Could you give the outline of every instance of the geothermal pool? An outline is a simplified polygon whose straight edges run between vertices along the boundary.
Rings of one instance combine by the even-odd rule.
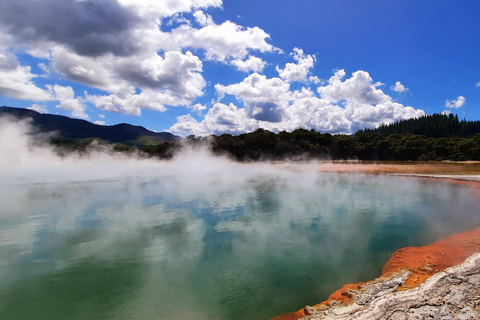
[[[470,188],[448,183],[404,177],[372,176],[318,172],[314,166],[302,167],[235,165],[227,172],[194,170],[187,173],[166,168],[138,176],[128,175],[92,180],[32,182],[27,179],[16,179],[0,185],[0,312],[3,319],[167,319],[221,320],[264,319],[320,302],[344,284],[370,280],[378,276],[383,265],[394,251],[402,247],[425,245],[456,232],[480,227],[479,200]]]

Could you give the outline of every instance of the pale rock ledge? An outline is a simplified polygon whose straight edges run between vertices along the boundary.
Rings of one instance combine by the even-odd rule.
[[[475,253],[460,264],[446,269],[433,275],[417,287],[406,291],[396,291],[398,287],[403,285],[411,271],[403,270],[393,273],[388,277],[379,278],[362,286],[357,290],[350,290],[349,293],[352,297],[352,302],[348,304],[341,304],[333,300],[324,305],[320,305],[312,307],[308,306],[304,308],[305,316],[300,319],[307,320],[345,319],[368,320],[379,319],[392,320],[423,319],[456,319],[461,320],[472,319],[480,319],[480,253]]]

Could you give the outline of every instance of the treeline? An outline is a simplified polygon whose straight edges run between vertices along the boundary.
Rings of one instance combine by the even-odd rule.
[[[430,161],[451,160],[455,161],[480,160],[480,134],[475,134],[472,138],[452,137],[433,138],[424,135],[406,134],[391,134],[387,136],[376,133],[359,133],[354,136],[344,135],[333,135],[326,133],[320,133],[313,130],[298,129],[292,132],[281,132],[277,134],[261,129],[254,132],[234,136],[227,134],[205,138],[188,137],[182,142],[166,142],[153,147],[146,147],[141,149],[144,153],[164,159],[170,158],[179,150],[187,145],[193,146],[204,145],[212,149],[212,153],[226,155],[237,161],[246,161],[300,159],[321,159],[342,160],[349,159],[390,161],[388,160],[407,161]]]
[[[408,133],[418,135],[423,135],[436,138],[457,136],[460,137],[471,137],[476,133],[480,133],[480,121],[473,121],[459,120],[458,115],[434,114],[432,115],[426,115],[415,119],[403,120],[387,125],[382,125],[378,128],[374,129],[366,129],[357,133],[377,133],[386,136],[393,134],[404,134]]]
[[[113,151],[125,153],[136,153],[143,156],[165,159],[171,158],[182,148],[199,146],[209,148],[214,154],[225,155],[237,161],[281,160],[290,159],[324,159],[339,160],[352,159],[365,160],[430,161],[451,160],[455,161],[480,160],[480,121],[459,121],[456,115],[435,114],[382,126],[377,129],[359,131],[353,136],[349,135],[322,133],[313,130],[299,129],[289,132],[274,133],[263,129],[235,136],[228,134],[206,137],[198,137],[190,136],[184,139],[160,143],[156,145],[141,146],[124,143],[118,143],[113,146]],[[53,141],[52,144],[56,146],[62,153],[71,151],[84,152],[89,149],[92,141],[99,145],[99,140],[90,140]]]

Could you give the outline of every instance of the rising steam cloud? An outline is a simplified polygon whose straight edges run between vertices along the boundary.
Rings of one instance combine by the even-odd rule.
[[[19,121],[9,118],[0,118],[0,179],[2,184],[35,183],[45,183],[115,179],[125,177],[146,177],[161,176],[166,174],[173,175],[194,177],[204,175],[218,175],[223,179],[235,179],[234,175],[246,178],[256,176],[260,172],[267,173],[273,170],[268,164],[260,164],[247,166],[231,162],[223,157],[213,156],[207,148],[184,148],[170,161],[146,158],[136,154],[130,155],[114,152],[107,147],[93,148],[83,155],[72,153],[61,156],[46,142],[55,133],[45,134],[36,132],[28,120]]]

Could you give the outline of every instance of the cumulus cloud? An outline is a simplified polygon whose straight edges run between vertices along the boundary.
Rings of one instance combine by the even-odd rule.
[[[112,54],[116,56],[130,56],[144,49],[145,43],[141,37],[158,25],[160,19],[178,12],[189,12],[194,9],[221,6],[222,0],[198,0],[160,1],[146,0],[142,1],[122,0],[87,1],[67,0],[20,0],[16,1],[0,0],[0,18],[8,33],[14,35],[16,39],[26,43],[46,42],[63,45],[81,56],[99,56],[107,54]],[[58,12],[63,12],[59,16]]]
[[[129,87],[127,82],[115,77],[113,71],[113,64],[115,60],[113,56],[99,57],[98,58],[81,56],[63,47],[57,46],[52,49],[52,58],[51,62],[55,71],[63,75],[69,80],[106,91],[113,92],[122,91]]]
[[[55,43],[61,43],[80,55],[91,56],[97,56],[109,53],[123,56],[130,55],[139,49],[139,45],[131,32],[141,21],[136,15],[116,1],[109,0],[103,1],[48,0],[39,1],[31,0],[21,0],[17,1],[1,0],[0,5],[2,9],[0,13],[0,19],[7,28],[7,32],[24,43],[33,43],[41,41]]]
[[[193,10],[211,8],[218,8],[222,7],[222,0],[180,0],[170,1],[148,0],[136,1],[138,0],[119,0],[119,3],[127,7],[133,7],[137,11],[140,16],[151,16],[156,18],[167,17],[171,16],[177,13],[185,12],[189,12]]]
[[[203,90],[206,83],[201,73],[202,69],[202,61],[190,52],[183,53],[176,51],[165,52],[163,57],[156,53],[148,56],[136,56],[113,59],[109,57],[82,59],[76,59],[77,55],[60,50],[62,57],[62,64],[56,62],[56,68],[61,69],[69,78],[112,93],[105,95],[86,95],[87,100],[100,109],[120,113],[140,115],[142,109],[147,109],[159,111],[165,111],[167,106],[175,106],[188,105],[198,97],[203,95]]]
[[[480,87],[480,82],[478,82],[477,84],[476,82],[476,87]]]
[[[289,95],[290,84],[279,78],[274,78],[268,79],[265,75],[261,75],[257,73],[253,73],[243,80],[241,83],[225,86],[219,84],[215,86],[218,95],[221,99],[227,94],[235,96],[239,101],[244,103],[249,113],[253,119],[271,122],[281,122],[284,110],[287,107],[290,100]]]
[[[399,120],[413,118],[424,115],[424,111],[394,102],[391,97],[378,88],[379,83],[374,83],[369,74],[364,71],[358,71],[352,74],[351,78],[343,80],[346,74],[344,70],[338,70],[329,80],[328,84],[317,89],[318,95],[312,90],[306,87],[292,91],[288,81],[278,78],[270,78],[254,73],[245,78],[242,82],[228,86],[216,85],[217,94],[221,100],[226,94],[233,95],[244,107],[238,106],[232,103],[228,105],[219,102],[214,105],[200,122],[190,116],[184,116],[179,118],[177,123],[170,128],[171,131],[184,135],[194,134],[199,135],[218,134],[226,132],[236,134],[261,128],[277,132],[284,130],[289,131],[299,128],[313,129],[323,132],[350,134],[366,127],[374,127]]]
[[[252,72],[261,73],[264,69],[265,68],[267,63],[260,58],[255,56],[249,56],[246,60],[238,59],[232,60],[231,63],[234,66],[239,70],[247,73]]]
[[[169,130],[186,136],[193,134],[199,136],[205,136],[213,134],[224,134],[222,133],[238,134],[255,130],[259,127],[257,121],[249,117],[247,110],[243,108],[239,109],[233,104],[226,105],[221,103],[216,103],[207,113],[203,121],[199,122],[190,115],[178,116],[177,121]]]
[[[267,63],[260,58],[252,55],[251,51],[264,52],[281,51],[267,42],[269,35],[259,27],[243,27],[230,21],[218,24],[203,10],[222,7],[222,0],[186,0],[168,1],[146,0],[142,1],[124,0],[83,1],[71,0],[22,0],[16,1],[0,0],[0,74],[0,93],[13,98],[40,101],[56,100],[55,89],[47,90],[36,86],[33,79],[40,76],[53,80],[60,75],[73,82],[104,91],[104,93],[86,93],[85,100],[103,110],[140,115],[143,108],[165,111],[167,106],[190,106],[203,92],[206,82],[202,75],[203,66],[200,53],[204,53],[202,58],[229,64],[243,72],[262,72]],[[29,66],[21,66],[15,54],[24,52],[43,61],[37,64],[43,74],[34,74]],[[168,17],[181,17],[183,13],[193,13],[194,21],[188,21],[166,32],[161,28]],[[74,115],[86,118],[82,105],[69,98],[60,100],[59,108],[72,111]],[[195,54],[188,50],[196,50]]]
[[[192,106],[189,107],[193,110],[191,111],[193,111],[199,114],[200,115],[202,114],[203,110],[206,110],[207,108],[207,106],[205,105],[203,105],[199,103],[196,104]]]
[[[312,74],[316,56],[305,54],[301,48],[294,48],[291,56],[294,61],[276,69],[279,76],[270,78],[260,74],[268,65],[259,54],[282,51],[269,43],[270,35],[259,27],[245,27],[230,21],[216,22],[206,9],[222,7],[222,0],[146,0],[142,1],[124,0],[81,1],[77,0],[0,0],[0,94],[14,98],[36,101],[58,101],[57,108],[71,112],[73,116],[88,119],[87,104],[91,104],[100,110],[137,115],[144,109],[164,111],[169,107],[184,106],[201,115],[205,114],[200,122],[190,115],[181,116],[172,128],[178,132],[200,134],[228,132],[237,133],[254,130],[261,127],[274,131],[291,130],[301,127],[322,131],[351,133],[361,127],[418,116],[424,112],[394,102],[380,88],[380,83],[374,83],[366,71],[358,71],[345,81],[346,73],[341,69],[316,90],[302,86],[319,85],[320,79]],[[223,63],[250,74],[242,81],[228,85],[216,84],[215,89],[219,99],[208,112],[205,105],[195,102],[204,94],[207,83],[203,76],[205,60]],[[28,65],[22,64],[26,55],[37,66],[38,74]],[[227,95],[233,96],[237,102],[224,105],[221,100]],[[71,83],[86,85],[84,93],[74,92],[80,88]],[[46,85],[39,87],[38,76]],[[62,85],[54,84],[62,78]],[[24,55],[21,60],[16,55]]]
[[[5,68],[0,69],[0,94],[17,99],[37,101],[44,101],[53,100],[53,97],[45,90],[37,86],[32,80],[38,76],[31,73],[31,67],[18,65],[14,68],[7,69]]]
[[[248,56],[251,51],[270,52],[279,50],[267,42],[270,37],[266,32],[258,27],[249,27],[245,28],[230,21],[227,21],[221,24],[215,24],[211,18],[202,12],[195,12],[196,21],[203,27],[198,29],[188,24],[184,24],[168,32],[163,32],[160,38],[161,48],[168,51],[175,50],[181,50],[181,48],[190,48],[201,49],[205,51],[206,59],[222,62],[228,62],[232,60],[242,60]]]
[[[202,76],[198,72],[202,71],[202,64],[201,60],[190,52],[183,54],[177,51],[170,51],[165,53],[165,59],[157,54],[152,55],[139,60],[132,58],[120,59],[115,62],[115,72],[121,76],[121,78],[128,81],[137,87],[155,89],[164,89],[188,99],[192,99],[202,95],[202,90],[205,85],[205,81]]]
[[[400,81],[397,81],[394,86],[392,86],[389,88],[393,91],[401,93],[408,91],[409,89],[404,86]]]
[[[313,77],[308,78],[310,71],[313,67],[316,59],[314,55],[305,55],[302,49],[298,48],[294,48],[291,54],[297,63],[287,63],[284,69],[280,69],[277,65],[276,69],[281,79],[290,82],[296,82],[294,81],[303,82],[307,82],[309,79],[313,82],[317,82],[318,78],[311,76]]]
[[[362,71],[358,71],[354,72],[351,78],[344,81],[342,81],[346,74],[343,69],[335,72],[334,76],[329,79],[329,84],[323,87],[319,87],[318,91],[324,99],[333,102],[337,102],[345,99],[348,102],[352,102],[364,104],[375,104],[390,102],[392,99],[381,90],[377,88],[382,83],[374,83],[368,72]]]
[[[212,16],[204,13],[203,11],[196,11],[193,15],[195,18],[197,23],[204,27],[210,25],[214,25],[214,22]]]
[[[187,105],[203,93],[205,82],[201,74],[202,70],[202,61],[190,52],[170,51],[164,52],[163,57],[157,54],[161,47],[159,38],[162,33],[158,27],[160,19],[176,13],[211,7],[220,7],[222,2],[217,0],[146,1],[112,0],[101,1],[49,0],[44,1],[22,0],[14,2],[1,0],[0,27],[4,34],[10,34],[10,39],[0,38],[0,93],[13,98],[38,101],[59,100],[58,108],[72,111],[73,115],[86,118],[84,106],[68,91],[68,98],[59,86],[50,86],[51,90],[45,90],[36,86],[32,80],[38,76],[31,72],[31,67],[19,65],[15,55],[8,49],[20,46],[30,54],[47,59],[47,63],[42,62],[40,67],[46,77],[51,69],[72,81],[105,91],[110,94],[89,96],[89,101],[97,102],[102,109],[137,114],[142,107],[164,111],[164,105]],[[155,96],[154,89],[158,96],[148,103],[144,98]],[[130,107],[125,106],[126,101],[134,104]],[[63,15],[58,15],[58,10],[62,11]]]
[[[101,125],[105,126],[106,124],[106,122],[104,121],[97,120],[99,121],[95,121],[94,124]]]
[[[460,108],[466,104],[466,98],[462,96],[458,96],[456,100],[446,100],[445,103],[445,107],[448,108]]]
[[[167,90],[173,94],[179,95],[191,100],[202,95],[202,91],[205,85],[205,81],[201,74],[202,68],[202,61],[190,52],[182,53],[178,51],[166,51],[163,58],[155,52],[150,54],[127,57],[116,57],[108,56],[95,58],[83,57],[62,48],[56,48],[53,52],[53,61],[55,69],[73,81],[110,92],[122,92],[133,87],[163,90]]]
[[[7,47],[2,45],[1,41],[4,40],[0,35],[0,94],[14,98],[19,99],[38,101],[46,101],[54,99],[49,92],[37,86],[33,80],[38,76],[31,72],[31,67],[21,65],[16,56],[16,55],[9,51]]]
[[[86,105],[79,99],[75,98],[75,94],[73,88],[69,86],[61,86],[56,84],[48,87],[49,89],[55,97],[55,101],[56,100],[60,101],[56,108],[70,111],[74,117],[85,119],[89,119],[89,116],[85,113]]]
[[[142,109],[148,109],[162,112],[166,110],[165,105],[174,106],[187,105],[189,100],[171,94],[167,92],[160,92],[150,89],[146,89],[138,93],[132,91],[115,94],[105,95],[92,95],[86,94],[86,100],[89,102],[94,104],[98,109],[118,113],[137,115],[140,115]]]
[[[26,109],[32,110],[37,112],[46,114],[49,113],[47,107],[48,106],[36,104],[32,104],[31,106]]]

